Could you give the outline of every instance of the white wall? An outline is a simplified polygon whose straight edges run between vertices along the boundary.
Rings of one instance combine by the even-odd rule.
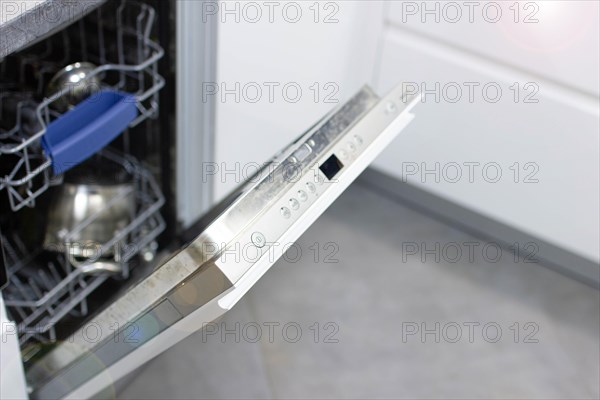
[[[599,61],[598,2],[539,2],[539,9],[519,2],[519,23],[514,22],[513,2],[501,2],[502,16],[497,24],[487,21],[495,18],[494,9],[481,2],[469,21],[468,9],[458,1],[464,19],[454,23],[448,21],[456,16],[443,2],[428,2],[430,10],[438,3],[439,15],[422,13],[421,2],[395,2],[383,3],[345,1],[332,3],[340,9],[326,9],[322,1],[318,23],[314,22],[313,2],[301,2],[304,17],[297,23],[290,23],[276,11],[273,24],[265,17],[258,23],[248,22],[255,14],[244,15],[242,10],[224,16],[222,3],[219,17],[227,19],[219,25],[218,83],[230,89],[254,82],[298,83],[304,92],[297,104],[286,101],[276,89],[274,103],[269,102],[265,91],[260,101],[252,103],[242,94],[237,102],[232,94],[217,102],[216,158],[221,172],[216,175],[216,195],[219,199],[244,178],[244,164],[263,162],[335,105],[313,100],[310,86],[317,82],[324,94],[323,86],[332,81],[340,90],[333,98],[343,101],[363,83],[372,83],[381,94],[398,82],[413,82],[429,89],[450,83],[447,94],[436,101],[431,93],[415,110],[417,119],[374,164],[378,169],[594,261],[600,260],[599,207]],[[503,90],[499,102],[492,103],[493,87],[483,99],[481,88],[489,82]],[[435,169],[438,162],[440,170],[439,183],[433,175],[410,174],[411,167]],[[449,99],[456,84],[463,89],[463,99],[453,104]],[[465,81],[479,85],[470,102]],[[470,183],[467,163],[480,163]],[[322,18],[332,11],[338,23],[326,24]],[[456,163],[461,166],[462,178],[453,184]],[[503,178],[492,184],[498,166]],[[526,16],[537,19],[538,23],[523,24]],[[223,168],[236,171],[224,176]],[[518,102],[513,98],[518,87]],[[481,171],[488,164],[486,175]]]

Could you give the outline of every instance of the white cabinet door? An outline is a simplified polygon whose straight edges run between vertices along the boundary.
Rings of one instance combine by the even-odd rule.
[[[379,86],[382,90],[401,81],[408,87],[418,87],[424,92],[420,119],[406,131],[401,140],[395,141],[375,163],[376,167],[397,178],[405,180],[437,195],[593,261],[600,260],[599,209],[599,134],[600,128],[597,103],[573,97],[529,76],[455,51],[442,44],[401,31],[389,30],[384,39]]]
[[[395,1],[389,3],[388,21],[393,28],[413,31],[455,48],[479,54],[500,65],[511,65],[530,74],[542,77],[597,97],[600,93],[600,52],[600,7],[598,1],[578,1],[562,0],[540,1],[513,1],[454,2],[433,2]]]
[[[258,7],[244,7],[243,2],[222,2],[215,17],[219,18],[217,74],[216,82],[206,86],[206,95],[216,99],[215,165],[211,167],[214,172],[215,201],[221,199],[271,154],[310,126],[325,112],[356,91],[366,82],[371,82],[380,34],[383,24],[383,2],[346,1],[340,2],[312,2],[279,2],[271,12],[263,3],[258,2]],[[257,11],[261,16],[255,22]]]

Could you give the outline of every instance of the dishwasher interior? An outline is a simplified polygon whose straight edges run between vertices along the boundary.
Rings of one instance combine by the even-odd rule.
[[[172,70],[170,58],[172,7],[168,2],[109,1],[64,28],[0,60],[0,231],[8,282],[1,291],[9,318],[16,323],[25,369],[71,333],[112,298],[132,284],[136,277],[151,268],[173,236],[175,229],[172,155],[174,146],[173,127],[174,102],[161,100],[172,96]]]

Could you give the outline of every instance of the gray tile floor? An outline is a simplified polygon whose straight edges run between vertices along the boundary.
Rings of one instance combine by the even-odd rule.
[[[597,290],[569,279],[535,263],[525,263],[506,251],[495,261],[497,246],[465,234],[356,184],[300,239],[301,257],[295,247],[273,267],[224,320],[212,327],[216,334],[197,333],[162,354],[131,377],[117,396],[122,399],[161,398],[525,398],[554,399],[599,397],[600,355],[600,295]],[[487,256],[482,250],[487,243]]]

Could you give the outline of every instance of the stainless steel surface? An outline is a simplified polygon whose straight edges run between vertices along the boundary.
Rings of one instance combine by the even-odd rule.
[[[99,253],[103,244],[109,241],[128,225],[135,214],[135,196],[133,183],[111,184],[96,184],[74,183],[66,182],[56,189],[48,214],[46,233],[43,245],[44,249],[57,252],[65,252],[74,257],[95,258],[106,257],[114,254],[113,249],[106,249],[108,253]]]
[[[90,76],[97,66],[89,62],[78,62],[69,65],[57,72],[48,83],[48,87],[46,93],[48,98],[66,89],[67,93],[55,101],[53,105],[58,111],[64,112],[72,108],[95,92],[99,91],[101,83],[101,79],[99,75]]]
[[[365,88],[345,104],[334,111],[276,157],[269,172],[254,184],[247,184],[231,196],[231,202],[195,240],[90,321],[103,336],[93,342],[86,340],[86,325],[27,370],[28,380],[36,384],[34,397],[76,397],[99,390],[111,378],[117,378],[229,310],[283,253],[276,253],[276,245],[295,241],[410,121],[413,116],[408,112],[418,100],[418,96],[405,97],[399,87],[381,101],[369,88]],[[111,340],[111,327],[118,326],[121,334],[129,327],[137,331],[137,321],[145,320],[164,307],[171,309],[168,318],[171,327],[163,327],[151,333],[143,331],[144,341],[125,349]],[[315,188],[312,197],[285,219],[280,212],[281,204],[288,204],[288,198],[314,182]],[[326,178],[321,168],[336,154],[340,155],[344,163],[335,177]],[[308,144],[313,150],[300,162],[290,155]],[[240,253],[240,248],[254,250],[253,257]],[[91,362],[95,357],[103,361],[100,369]],[[352,154],[345,154],[345,148],[356,148]]]
[[[176,6],[176,85],[176,101],[177,105],[176,122],[176,167],[177,219],[185,229],[197,221],[214,203],[214,191],[212,179],[198,179],[198,172],[214,161],[215,137],[216,101],[212,95],[204,99],[205,91],[198,89],[208,82],[217,82],[216,70],[217,54],[218,18],[203,18],[206,14],[206,7],[208,3],[200,1],[177,1]],[[200,103],[204,107],[196,107]],[[197,22],[203,19],[203,23]]]

